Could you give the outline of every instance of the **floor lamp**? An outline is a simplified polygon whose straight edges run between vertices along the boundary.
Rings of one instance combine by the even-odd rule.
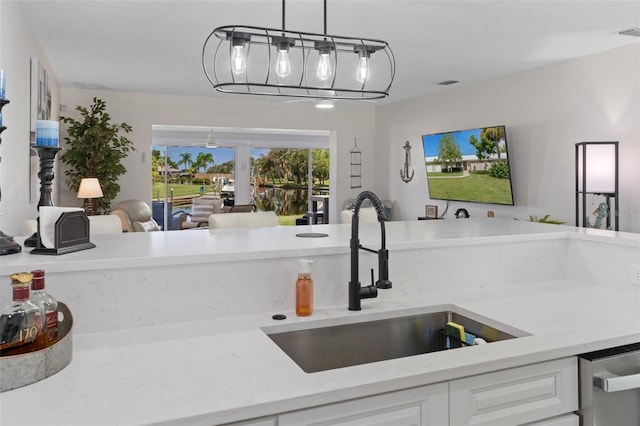
[[[618,152],[618,142],[582,142],[576,144],[575,150],[576,166],[576,226],[606,229],[619,231],[619,182],[618,171],[619,167]],[[589,218],[590,214],[594,216],[594,221],[592,224]],[[587,207],[588,198],[591,206]]]

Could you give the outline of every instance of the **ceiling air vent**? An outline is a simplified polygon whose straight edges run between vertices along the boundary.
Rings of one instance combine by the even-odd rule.
[[[446,80],[438,83],[436,84],[445,86],[455,84],[460,82],[456,80]]]
[[[621,31],[618,34],[631,36],[640,37],[640,28],[636,28],[633,28]]]

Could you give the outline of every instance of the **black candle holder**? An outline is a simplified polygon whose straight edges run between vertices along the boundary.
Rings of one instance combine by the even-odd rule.
[[[41,206],[53,206],[51,194],[52,192],[52,183],[55,176],[53,171],[55,156],[62,149],[58,147],[36,146],[34,148],[38,153],[40,161],[40,170],[38,174],[40,181],[40,198],[37,207],[39,211]],[[38,232],[35,232],[34,234],[25,240],[24,245],[27,247],[40,247],[40,241]]]
[[[0,230],[0,255],[5,255],[17,253],[21,252],[22,249],[21,246],[14,241],[12,236],[6,234]],[[0,113],[6,104],[10,103],[8,99],[0,98]],[[0,134],[7,128],[4,126],[0,126]],[[1,199],[1,189],[0,191],[0,201]],[[1,137],[0,139],[0,145],[1,143]]]

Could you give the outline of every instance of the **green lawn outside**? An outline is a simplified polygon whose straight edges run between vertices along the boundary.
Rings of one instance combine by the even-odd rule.
[[[200,195],[200,189],[202,185],[182,184],[168,184],[169,190],[168,195],[169,199],[172,195],[175,197],[189,196],[190,195],[196,196]],[[162,199],[164,198],[164,182],[152,183],[152,198],[155,200],[159,198]],[[205,186],[205,192],[211,192],[213,191],[211,186]],[[171,189],[173,189],[173,194],[171,194]]]
[[[295,220],[302,217],[302,215],[290,215],[286,216],[278,216],[278,219],[279,225],[284,226],[294,226],[296,225]]]
[[[468,177],[458,178],[445,178],[429,179],[429,192],[430,198],[436,199],[465,200],[478,202],[512,204],[512,200],[509,180],[494,178],[487,174],[472,173]]]

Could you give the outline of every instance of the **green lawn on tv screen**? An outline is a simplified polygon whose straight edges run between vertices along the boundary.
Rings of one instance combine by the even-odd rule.
[[[471,201],[484,203],[513,204],[511,193],[510,183],[508,179],[498,179],[486,174],[475,173],[471,172],[469,176],[463,177],[444,177],[446,174],[438,173],[429,173],[429,196],[433,199],[445,199],[452,200]]]

